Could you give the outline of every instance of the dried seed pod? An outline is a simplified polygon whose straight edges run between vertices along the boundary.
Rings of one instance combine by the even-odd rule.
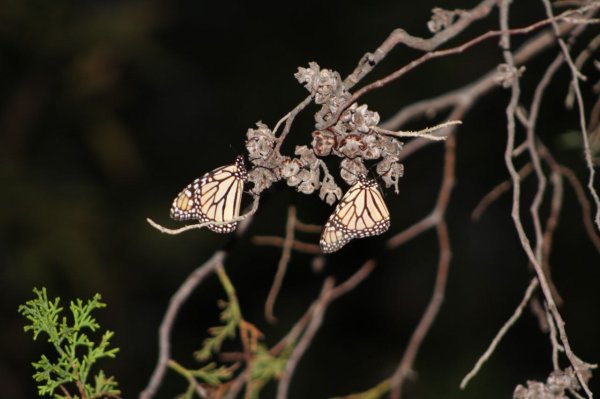
[[[362,140],[366,147],[362,152],[361,155],[365,160],[373,160],[378,159],[382,156],[381,142],[382,144],[381,135],[374,133],[372,134],[364,135]]]
[[[347,131],[357,131],[363,133],[369,132],[371,127],[377,125],[380,120],[379,113],[368,110],[366,103],[360,106],[356,103],[353,103],[348,109],[343,112],[340,118],[340,121],[347,125]]]
[[[297,146],[295,150],[295,154],[299,156],[301,161],[303,165],[311,169],[317,167],[319,161],[312,149],[306,146]]]
[[[399,159],[402,148],[402,143],[395,138],[386,136],[382,136],[382,141],[381,145],[382,151],[382,156],[386,158],[392,158]]]
[[[314,102],[317,104],[324,104],[343,86],[341,78],[338,72],[327,69],[320,69],[320,66],[314,62],[309,62],[309,68],[298,67],[298,72],[294,75],[299,82],[304,84],[305,88],[312,94],[314,95]]]
[[[312,148],[315,154],[320,157],[329,156],[333,148],[337,145],[337,141],[335,135],[328,131],[317,131],[312,132],[313,139],[311,143]]]
[[[385,184],[387,188],[394,186],[395,192],[398,193],[399,191],[398,186],[399,178],[403,176],[404,170],[404,166],[393,158],[385,158],[377,164],[376,171],[378,175],[380,175]]]
[[[351,159],[355,158],[360,155],[360,153],[366,149],[367,145],[363,141],[361,136],[357,135],[349,135],[342,139],[337,149],[337,151],[346,157]]]
[[[250,160],[260,159],[265,160],[271,155],[276,142],[276,138],[270,129],[263,122],[257,122],[257,129],[248,128],[247,134],[246,147],[248,154]]]
[[[345,182],[352,186],[358,179],[358,175],[367,175],[367,170],[362,161],[361,158],[349,159],[346,158],[342,160],[340,167],[340,175]]]
[[[302,167],[302,163],[299,159],[293,158],[285,157],[281,163],[281,176],[286,179],[291,177],[297,175]]]
[[[332,177],[328,176],[330,177],[325,177],[321,183],[321,189],[320,187],[319,197],[323,200],[329,205],[331,205],[336,201],[340,199],[342,195],[342,191],[340,187],[336,184]]]
[[[254,186],[251,191],[256,194],[259,194],[266,189],[267,189],[274,183],[279,180],[276,174],[272,171],[265,168],[259,167],[253,169],[248,172],[248,181],[254,184]]]

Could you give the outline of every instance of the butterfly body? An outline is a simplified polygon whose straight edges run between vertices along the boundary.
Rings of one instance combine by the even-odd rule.
[[[363,238],[382,234],[390,228],[389,212],[375,180],[359,175],[358,180],[346,193],[340,201],[326,223],[321,236],[320,243],[321,248],[324,253],[336,252],[354,238]]]
[[[180,221],[197,220],[201,223],[213,222],[222,223],[237,218],[239,214],[244,184],[247,180],[247,175],[242,156],[238,156],[235,163],[218,168],[196,179],[180,192],[173,202],[170,213],[171,218]],[[237,227],[238,221],[224,224],[210,224],[206,226],[211,230],[220,233],[230,233]]]

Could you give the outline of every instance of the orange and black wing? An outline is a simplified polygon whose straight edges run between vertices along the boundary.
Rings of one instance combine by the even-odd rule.
[[[326,223],[320,239],[320,246],[324,253],[330,253],[338,250],[353,239],[379,235],[387,231],[390,226],[389,212],[376,182],[376,181],[360,175],[358,180],[347,192],[338,204]]]
[[[234,164],[221,167],[214,170],[195,180],[184,189],[173,201],[170,214],[173,219],[182,221],[187,220],[197,220],[201,223],[209,222],[222,223],[237,218],[240,212],[241,199],[244,185],[247,179],[246,170],[241,156],[239,156]],[[237,227],[238,221],[225,224],[215,224],[207,226],[210,230],[221,233],[227,233],[233,231]]]

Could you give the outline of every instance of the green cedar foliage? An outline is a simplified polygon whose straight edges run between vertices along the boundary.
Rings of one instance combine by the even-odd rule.
[[[101,302],[101,296],[97,294],[85,303],[80,299],[70,303],[71,320],[60,316],[63,310],[60,306],[60,297],[49,301],[45,288],[39,289],[34,288],[35,299],[31,300],[20,306],[18,310],[29,322],[24,328],[25,332],[32,331],[34,341],[41,335],[47,335],[49,343],[54,347],[56,354],[50,357],[42,355],[39,361],[32,364],[36,371],[32,378],[38,383],[38,392],[40,396],[48,395],[57,398],[89,399],[118,398],[120,394],[114,377],[107,377],[101,369],[90,379],[91,369],[98,360],[105,357],[114,358],[119,348],[109,348],[110,340],[115,333],[107,330],[102,336],[99,344],[94,343],[89,337],[87,332],[96,332],[100,326],[91,314],[94,310],[103,308],[107,305]]]

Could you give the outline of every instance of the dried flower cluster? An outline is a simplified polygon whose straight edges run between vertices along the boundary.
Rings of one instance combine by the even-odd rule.
[[[319,197],[330,205],[341,198],[342,191],[328,170],[322,158],[332,155],[342,158],[340,166],[340,177],[350,185],[355,183],[359,175],[368,175],[368,169],[363,161],[377,161],[375,170],[387,187],[393,186],[398,193],[398,180],[403,174],[403,165],[399,162],[402,143],[395,138],[382,135],[372,129],[378,125],[380,119],[379,114],[368,109],[367,105],[348,104],[352,94],[345,88],[338,72],[327,69],[321,69],[318,64],[311,62],[308,68],[299,68],[294,77],[310,92],[315,104],[320,105],[321,109],[315,115],[316,129],[312,134],[311,146],[298,146],[295,150],[295,157],[284,156],[275,150],[278,140],[274,133],[262,122],[257,123],[257,128],[248,130],[246,145],[250,161],[254,165],[248,174],[248,180],[254,184],[252,191],[257,195],[279,180],[286,180],[288,186],[295,187],[300,193],[311,194],[318,190]]]
[[[451,11],[436,7],[432,9],[432,16],[430,20],[427,24],[428,29],[432,33],[436,33],[443,30],[447,28],[454,23],[457,16],[460,12],[460,10]]]
[[[513,394],[513,399],[567,399],[571,398],[567,395],[566,391],[576,391],[580,389],[580,385],[578,381],[575,373],[571,367],[570,367],[565,370],[555,371],[548,376],[546,383],[544,383],[537,381],[527,381],[527,387],[520,385],[517,386]]]

